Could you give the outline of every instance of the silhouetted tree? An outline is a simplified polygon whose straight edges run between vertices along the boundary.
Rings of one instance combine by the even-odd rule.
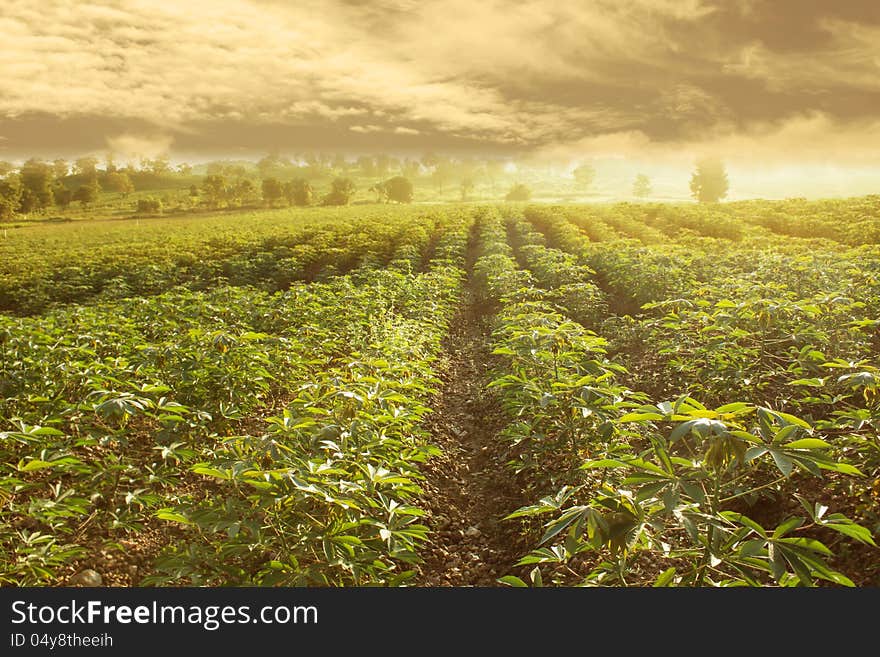
[[[370,177],[377,175],[377,170],[376,163],[373,157],[369,156],[359,156],[356,161],[356,165],[360,174],[363,176]]]
[[[87,183],[77,188],[73,195],[73,200],[80,202],[83,209],[87,208],[90,205],[97,199],[100,190],[96,183]]]
[[[313,203],[314,197],[314,192],[310,183],[306,179],[299,178],[286,183],[284,187],[284,193],[286,198],[291,205],[302,206],[307,206]]]
[[[262,196],[264,201],[272,207],[284,197],[284,189],[282,184],[277,178],[267,178],[262,181]]]
[[[475,186],[473,179],[469,178],[462,179],[460,184],[461,198],[462,201],[466,201],[469,200],[470,195],[473,190]]]
[[[431,177],[440,194],[442,194],[444,186],[454,173],[454,166],[450,160],[443,158],[437,158],[433,173]]]
[[[505,200],[510,201],[528,201],[531,197],[531,190],[525,185],[521,183],[516,183],[509,191],[505,197]]]
[[[94,157],[88,156],[76,160],[74,166],[74,173],[77,175],[89,180],[93,179],[97,177],[97,170],[98,160]]]
[[[407,159],[401,164],[401,173],[405,176],[411,179],[418,177],[421,173],[421,166],[417,160]]]
[[[381,181],[375,183],[368,188],[368,191],[372,192],[376,194],[376,203],[388,202],[388,190],[386,181]]]
[[[54,201],[56,206],[62,209],[67,209],[70,205],[73,199],[73,194],[71,190],[59,184],[55,188],[53,193],[54,195]]]
[[[226,179],[221,175],[207,175],[202,184],[202,189],[209,204],[214,207],[218,206],[226,197]]]
[[[715,203],[726,197],[729,189],[728,177],[723,163],[716,158],[705,158],[697,162],[696,169],[692,175],[690,186],[692,196],[701,203]]]
[[[386,193],[388,200],[400,203],[411,203],[413,199],[413,185],[411,181],[405,177],[401,176],[395,176],[385,182]]]
[[[53,174],[56,179],[64,178],[68,176],[70,171],[70,166],[68,162],[63,159],[59,158],[54,160],[52,164],[53,170]]]
[[[502,175],[504,171],[504,163],[499,160],[488,160],[485,164],[485,168],[486,176],[490,183],[492,189],[492,193],[496,194],[496,183]]]
[[[650,196],[652,193],[652,188],[650,180],[648,176],[644,174],[638,174],[635,179],[633,185],[633,196],[640,198],[644,198]]]
[[[7,174],[0,182],[0,220],[7,220],[12,219],[19,208],[22,194],[22,186],[19,177],[15,175],[11,175]]]
[[[20,178],[22,189],[21,202],[21,211],[25,213],[46,208],[53,204],[53,170],[51,166],[43,161],[31,158],[22,165],[20,172]]]
[[[161,200],[151,197],[138,199],[137,204],[137,214],[161,214],[163,208]]]
[[[134,186],[129,175],[124,172],[115,171],[107,174],[104,178],[104,184],[107,189],[121,194],[123,198],[127,198],[130,193],[134,191]]]
[[[572,173],[578,187],[584,190],[588,189],[594,182],[596,175],[596,170],[592,165],[585,163],[574,169]]]
[[[231,194],[236,203],[240,205],[246,204],[257,200],[257,189],[253,182],[248,178],[238,179],[232,189]]]
[[[350,178],[342,177],[338,177],[332,181],[330,193],[325,196],[323,200],[323,205],[347,205],[350,201],[355,191],[355,187],[354,183]]]

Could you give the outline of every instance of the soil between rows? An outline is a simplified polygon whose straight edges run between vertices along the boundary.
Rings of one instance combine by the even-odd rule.
[[[519,570],[513,565],[532,547],[529,538],[522,535],[520,522],[503,520],[506,515],[528,503],[523,484],[507,465],[506,444],[496,435],[509,421],[491,390],[486,389],[492,362],[489,340],[492,311],[474,301],[471,285],[467,285],[461,307],[452,322],[445,344],[445,360],[440,373],[442,385],[433,405],[435,410],[428,422],[433,442],[444,454],[429,460],[424,470],[422,505],[430,514],[427,523],[432,529],[431,537],[422,552],[424,560],[415,583],[422,586],[498,586],[497,578]]]

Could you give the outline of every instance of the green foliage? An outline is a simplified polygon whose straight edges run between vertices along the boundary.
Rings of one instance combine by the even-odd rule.
[[[348,205],[355,191],[355,184],[352,179],[343,177],[336,177],[331,184],[331,191],[323,198],[323,204],[333,206]]]
[[[350,274],[270,293],[244,287],[220,287],[199,293],[183,289],[91,306],[69,306],[39,318],[0,317],[0,496],[0,522],[16,529],[1,537],[0,582],[7,584],[54,584],[96,544],[117,555],[122,544],[160,526],[168,546],[147,569],[143,584],[398,584],[407,580],[428,532],[416,505],[420,464],[437,451],[425,444],[422,425],[437,378],[433,369],[461,282],[468,216],[451,213],[431,218],[427,228],[409,224],[395,241],[393,230],[383,231],[387,251],[424,251],[438,220],[441,228],[429,267],[421,274],[378,268],[368,261]]]
[[[162,210],[162,205],[161,200],[151,197],[146,197],[137,200],[136,210],[138,214],[152,215],[161,214]]]

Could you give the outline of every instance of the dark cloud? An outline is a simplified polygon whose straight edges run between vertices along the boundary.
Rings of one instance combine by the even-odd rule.
[[[873,135],[880,118],[880,6],[875,0],[840,2],[817,0],[601,0],[580,4],[505,0],[371,1],[193,0],[183,3],[160,0],[149,5],[131,0],[87,4],[48,0],[36,6],[29,0],[7,0],[0,12],[0,30],[6,39],[0,57],[0,133],[8,137],[0,146],[5,154],[106,149],[108,143],[164,143],[183,153],[274,149],[482,150],[556,152],[563,148],[688,148],[760,137],[769,144],[811,131],[814,139],[844,144],[863,157],[871,145],[851,138],[858,133]]]

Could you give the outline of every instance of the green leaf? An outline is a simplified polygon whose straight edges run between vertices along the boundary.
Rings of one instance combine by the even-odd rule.
[[[820,439],[814,438],[805,438],[796,440],[786,444],[782,447],[789,449],[820,449],[831,448],[830,444]]]
[[[663,587],[667,587],[673,582],[676,571],[676,567],[671,567],[662,573],[655,581],[652,586],[656,588]]]
[[[732,522],[752,529],[762,537],[767,539],[767,534],[766,530],[753,520],[741,513],[730,511],[724,511],[719,513],[720,516]]]
[[[821,378],[806,378],[804,379],[799,379],[789,382],[788,385],[797,386],[822,387],[824,384],[824,380]]]
[[[776,450],[770,450],[770,452],[776,465],[785,477],[789,477],[793,469],[794,462],[791,458]]]
[[[548,524],[545,532],[539,543],[540,544],[546,543],[576,520],[583,517],[588,508],[583,506],[577,506],[567,510],[556,520]]]
[[[663,420],[664,416],[658,413],[644,412],[640,413],[629,413],[624,415],[619,418],[618,422],[640,422],[650,420]]]
[[[745,453],[744,457],[744,461],[747,463],[766,454],[769,450],[769,448],[761,446],[756,446],[748,449]]]
[[[169,521],[176,522],[183,524],[192,524],[190,520],[181,514],[167,508],[158,510],[155,514],[156,518]]]
[[[876,546],[870,530],[863,526],[850,521],[845,522],[831,522],[827,521],[821,524],[826,527],[833,530],[850,537],[862,543]],[[828,518],[834,517],[839,514],[834,514]]]
[[[22,459],[16,468],[22,472],[27,472],[56,467],[57,464],[47,461],[36,459],[34,459],[25,463]]]
[[[722,406],[715,409],[716,413],[738,413],[752,408],[752,406],[744,402],[734,402]]]
[[[772,537],[774,539],[780,538],[794,529],[801,526],[803,523],[803,518],[795,517],[787,519],[774,530]]]
[[[801,549],[821,554],[825,556],[833,556],[832,552],[822,543],[817,540],[804,537],[793,537],[789,538],[780,538],[778,542]]]
[[[601,459],[599,460],[595,460],[589,461],[580,466],[583,469],[606,468],[613,468],[628,467],[627,463],[619,460],[609,459]]]
[[[528,586],[523,580],[518,577],[512,575],[508,575],[495,580],[498,582],[504,584],[508,586],[520,588],[528,588]]]
[[[532,582],[535,587],[543,587],[543,581],[541,572],[539,566],[536,566],[530,573],[530,578]]]

